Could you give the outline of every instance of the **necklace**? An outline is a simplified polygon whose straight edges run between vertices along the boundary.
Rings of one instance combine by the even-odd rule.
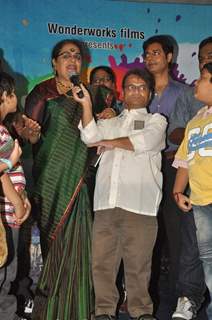
[[[160,97],[163,93],[167,86],[167,84],[163,85],[162,85],[155,88],[155,96],[159,96]]]
[[[73,86],[71,84],[67,86],[68,85],[63,84],[62,82],[57,79],[56,80],[56,84],[59,86],[64,88],[68,90],[72,89]]]

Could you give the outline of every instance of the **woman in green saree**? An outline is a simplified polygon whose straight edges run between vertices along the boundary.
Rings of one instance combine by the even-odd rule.
[[[34,159],[33,172],[35,183],[34,200],[37,212],[38,225],[40,229],[40,239],[44,264],[36,291],[35,304],[33,315],[33,319],[40,320],[83,320],[90,319],[93,308],[93,297],[90,261],[91,224],[92,220],[86,186],[83,179],[86,170],[87,148],[80,139],[78,127],[82,112],[80,104],[75,101],[72,94],[73,85],[70,80],[70,74],[80,74],[83,60],[83,47],[80,41],[69,39],[58,42],[52,52],[52,64],[55,71],[55,77],[41,83],[34,88],[26,99],[25,112],[27,116],[41,124],[41,135],[36,131],[31,130],[29,139],[33,145],[33,155]]]

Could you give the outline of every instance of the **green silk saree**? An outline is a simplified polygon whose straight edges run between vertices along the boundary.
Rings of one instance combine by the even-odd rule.
[[[42,252],[44,259],[44,264],[36,291],[35,304],[33,312],[33,319],[38,320],[84,320],[89,319],[93,310],[93,294],[91,276],[91,234],[92,220],[87,188],[83,180],[86,168],[87,148],[80,139],[78,126],[81,116],[82,109],[72,98],[63,95],[50,97],[43,99],[44,94],[38,87],[30,95],[26,103],[26,112],[33,118],[42,111],[42,133],[40,141],[34,149],[34,169],[35,184],[34,199],[38,214],[38,224],[40,231]],[[41,100],[45,101],[45,105],[37,113]],[[53,80],[46,80],[46,88]],[[36,110],[36,100],[39,104]]]

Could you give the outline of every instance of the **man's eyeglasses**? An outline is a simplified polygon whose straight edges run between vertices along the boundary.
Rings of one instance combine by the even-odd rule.
[[[77,61],[81,61],[81,54],[79,53],[71,53],[67,51],[68,52],[63,52],[59,54],[58,53],[58,57],[60,57],[65,60],[68,60],[69,58],[73,59]]]
[[[112,80],[111,79],[110,77],[103,77],[101,78],[97,78],[93,79],[92,83],[93,81],[93,84],[98,85],[102,83],[107,83]]]
[[[127,91],[132,92],[137,92],[135,91],[143,92],[147,90],[147,86],[143,84],[139,85],[138,85],[131,84],[127,85],[124,87]]]
[[[208,61],[212,62],[212,52],[210,53],[209,54],[204,56],[200,56],[198,57],[199,61],[199,63],[203,63],[207,61]]]
[[[146,59],[152,57],[150,56],[157,57],[161,55],[161,51],[157,50],[153,50],[155,51],[149,52],[148,51],[143,54],[143,59]]]

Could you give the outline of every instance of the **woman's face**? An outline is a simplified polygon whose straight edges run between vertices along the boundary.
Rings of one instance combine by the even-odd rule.
[[[71,43],[66,43],[61,49],[57,58],[53,59],[52,62],[55,69],[57,75],[59,79],[67,81],[68,80],[69,80],[71,74],[79,74],[81,70],[82,61],[82,57],[79,49],[75,44]]]

